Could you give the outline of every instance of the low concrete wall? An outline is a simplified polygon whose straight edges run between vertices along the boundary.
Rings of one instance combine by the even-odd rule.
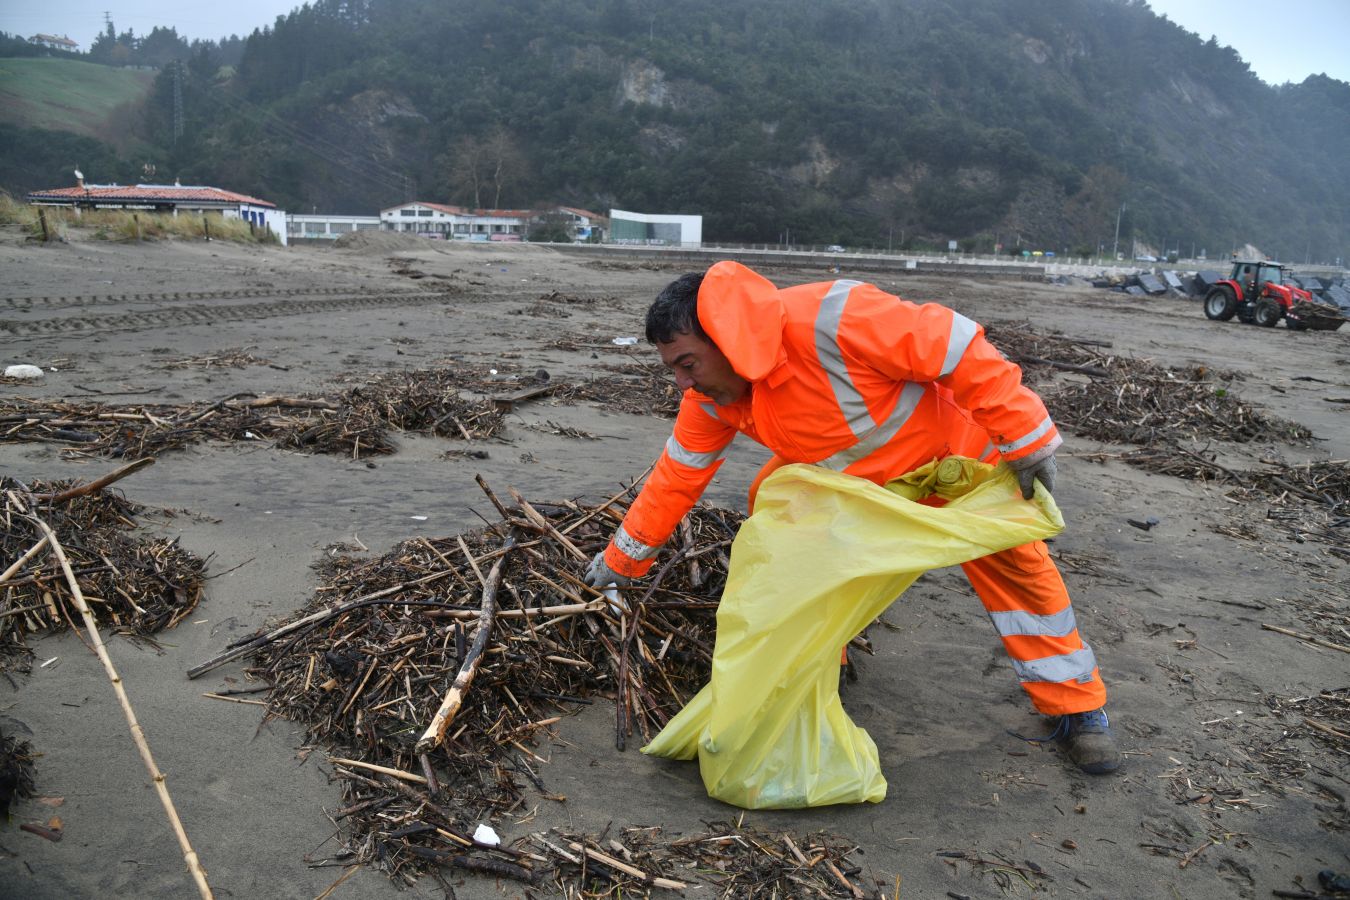
[[[753,267],[780,267],[817,268],[828,271],[837,269],[840,273],[873,272],[952,275],[957,276],[1044,281],[1047,267],[1040,265],[957,262],[918,256],[905,257],[782,251],[717,250],[577,244],[567,245],[550,245],[553,249],[575,255],[616,260],[651,261],[672,264],[686,264],[690,270],[702,270],[720,260],[731,259]]]

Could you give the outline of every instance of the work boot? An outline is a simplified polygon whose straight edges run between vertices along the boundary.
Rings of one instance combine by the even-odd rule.
[[[1087,774],[1098,775],[1107,774],[1119,768],[1122,758],[1110,730],[1108,718],[1103,708],[1095,710],[1061,716],[1052,736],[1057,741],[1066,757]]]

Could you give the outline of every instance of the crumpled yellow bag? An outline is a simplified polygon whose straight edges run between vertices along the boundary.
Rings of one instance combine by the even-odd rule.
[[[733,545],[728,579],[719,608],[711,680],[641,752],[674,759],[697,758],[708,795],[743,808],[792,808],[883,800],[886,790],[874,741],[844,712],[838,695],[839,651],[926,570],[953,565],[1060,533],[1064,522],[1050,494],[1037,484],[1033,501],[1022,500],[1015,475],[1008,468],[952,456],[931,463],[883,487],[856,477],[798,463],[780,468],[760,485],[754,514],[743,523]],[[939,509],[914,502],[933,492],[950,501]]]

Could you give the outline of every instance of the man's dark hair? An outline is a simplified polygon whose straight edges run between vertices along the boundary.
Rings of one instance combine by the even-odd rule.
[[[692,333],[704,340],[711,341],[698,321],[697,308],[698,293],[704,277],[703,273],[689,273],[680,277],[664,288],[650,306],[646,318],[646,339],[652,343],[666,343],[673,340],[678,333]]]

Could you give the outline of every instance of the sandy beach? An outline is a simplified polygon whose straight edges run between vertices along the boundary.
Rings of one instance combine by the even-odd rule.
[[[745,821],[768,828],[834,832],[857,843],[863,883],[905,897],[1252,898],[1316,887],[1319,870],[1349,873],[1347,727],[1347,654],[1261,627],[1267,624],[1350,646],[1350,563],[1315,535],[1297,536],[1270,512],[1282,504],[1230,496],[1232,487],[1154,473],[1123,462],[1128,447],[1067,433],[1055,495],[1069,526],[1052,545],[1110,692],[1109,710],[1127,762],[1119,775],[1093,779],[1068,768],[1055,753],[1007,734],[1044,734],[975,596],[958,570],[931,571],[888,611],[843,702],[877,743],[890,794],[882,804],[745,814]],[[7,225],[0,233],[0,364],[30,363],[48,370],[41,382],[0,384],[0,397],[123,404],[211,402],[233,395],[331,395],[370,375],[441,366],[469,368],[510,394],[543,368],[554,383],[579,383],[636,360],[658,366],[655,349],[613,340],[640,336],[647,303],[685,266],[580,257],[542,246],[455,245],[390,237],[344,247],[246,247],[216,242],[30,244]],[[306,746],[303,727],[202,693],[243,684],[244,660],[189,681],[184,672],[239,638],[291,614],[313,597],[317,564],[336,544],[365,546],[371,559],[415,535],[451,536],[477,527],[492,510],[474,476],[532,498],[602,500],[642,473],[661,450],[671,420],[543,396],[514,408],[500,437],[471,444],[485,456],[445,455],[466,442],[401,434],[395,454],[360,460],[283,451],[266,442],[200,443],[167,453],[116,488],[148,509],[144,527],[208,559],[206,596],[192,614],[149,646],[108,635],[109,650],[218,898],[319,897],[345,869],[306,865],[337,849],[329,812],[340,805],[323,747]],[[194,888],[99,662],[72,633],[33,637],[33,671],[0,678],[0,726],[17,729],[36,749],[37,797],[18,801],[0,832],[0,897],[193,897]],[[1196,300],[1130,297],[1085,286],[868,271],[846,261],[844,273],[914,300],[942,302],[986,325],[1008,323],[1108,344],[1112,353],[1175,368],[1242,372],[1228,387],[1264,412],[1303,424],[1314,440],[1215,445],[1221,464],[1237,471],[1350,457],[1350,330],[1304,333],[1206,321]],[[612,707],[600,702],[556,725],[556,739],[539,745],[542,781],[565,802],[541,798],[494,825],[507,841],[555,826],[598,833],[611,824],[658,825],[690,833],[740,813],[707,797],[695,766],[615,750]],[[58,443],[0,443],[0,473],[23,480],[94,479],[122,462],[64,453]],[[705,499],[737,511],[766,452],[741,438]],[[430,878],[402,891],[382,873],[362,867],[330,897],[445,896]],[[457,898],[528,896],[522,884],[448,871]],[[779,285],[829,279],[824,271],[789,265],[764,272]],[[990,867],[969,860],[999,853],[1033,872],[1000,881]],[[56,814],[65,827],[59,844],[17,829]],[[252,356],[250,365],[174,365],[232,350]],[[1309,728],[1309,697],[1341,716]],[[1059,371],[1040,387],[1047,393],[1088,376]],[[685,896],[717,896],[706,883]]]

